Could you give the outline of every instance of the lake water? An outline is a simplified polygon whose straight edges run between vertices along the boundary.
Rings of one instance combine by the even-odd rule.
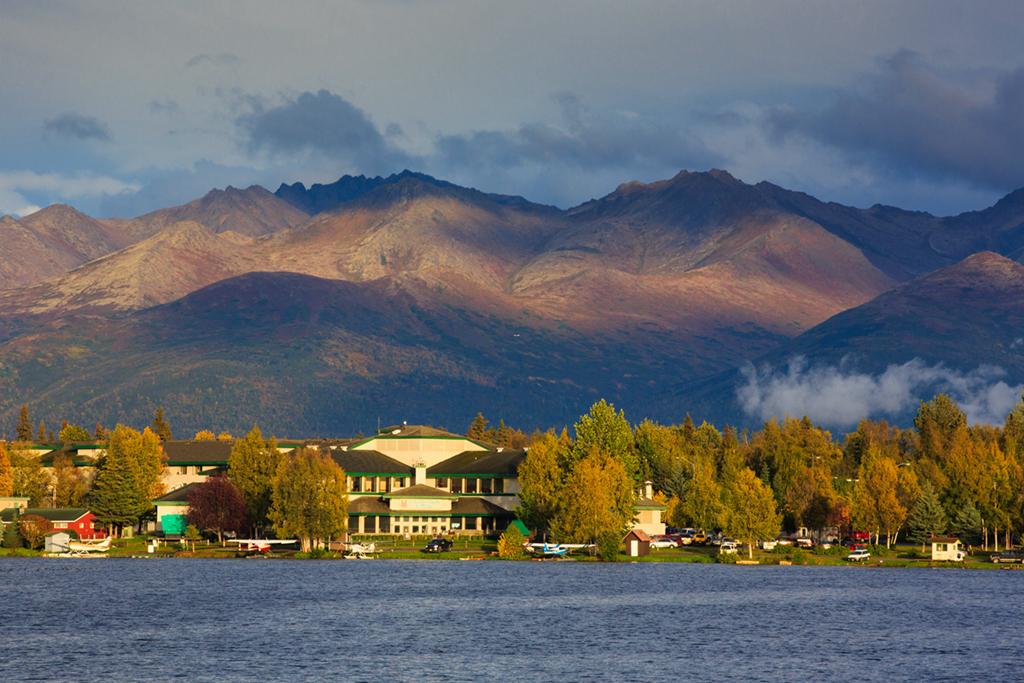
[[[1021,616],[1024,571],[898,570],[834,567],[741,567],[716,565],[462,562],[428,561],[88,560],[0,560],[0,604],[5,609],[0,641],[0,681],[163,681],[336,680],[481,681],[831,680],[921,681],[1024,678],[1024,620]]]

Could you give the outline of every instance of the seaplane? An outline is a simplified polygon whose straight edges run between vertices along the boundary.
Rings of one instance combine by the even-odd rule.
[[[99,541],[75,540],[69,540],[66,546],[67,552],[67,556],[76,557],[83,557],[95,553],[105,553],[111,549],[113,537],[109,536]]]
[[[251,553],[265,554],[269,552],[273,545],[293,545],[297,543],[296,539],[232,539],[228,542],[238,544],[239,550]]]
[[[594,546],[591,544],[556,544],[544,542],[542,543],[534,543],[524,545],[527,551],[535,554],[539,554],[546,557],[563,557],[567,555],[572,551],[586,549]]]
[[[365,544],[361,543],[350,543],[345,546],[343,557],[345,559],[371,559],[378,552],[374,542]]]

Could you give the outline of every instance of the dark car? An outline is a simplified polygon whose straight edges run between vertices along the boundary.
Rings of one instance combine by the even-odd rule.
[[[991,561],[994,563],[1024,563],[1024,550],[1005,550],[991,556]]]
[[[443,538],[435,538],[430,540],[422,550],[422,552],[429,553],[438,553],[450,551],[453,547],[453,543],[451,540]]]

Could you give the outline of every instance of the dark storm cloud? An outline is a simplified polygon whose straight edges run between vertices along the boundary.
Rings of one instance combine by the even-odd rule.
[[[260,98],[248,98],[250,112],[239,117],[236,122],[245,139],[245,143],[250,152],[266,151],[274,155],[291,155],[303,153],[313,153],[349,161],[367,172],[387,171],[414,161],[410,156],[390,143],[365,112],[338,95],[326,90],[305,92],[278,105],[268,107]]]
[[[706,147],[702,141],[674,122],[655,121],[631,112],[595,115],[572,93],[562,93],[555,96],[562,113],[562,126],[539,122],[526,123],[513,130],[480,130],[465,134],[439,136],[437,143],[439,161],[448,166],[478,168],[494,167],[509,168],[539,164],[550,164],[580,168],[595,169],[650,167],[661,168],[705,167],[719,163],[722,158]]]
[[[94,117],[84,115],[73,112],[68,112],[51,119],[45,120],[43,128],[45,133],[57,136],[80,140],[88,140],[92,139],[105,141],[111,139],[110,133],[106,125]]]
[[[240,63],[241,59],[237,55],[227,52],[212,54],[204,53],[195,55],[185,62],[186,69],[204,65],[219,66],[232,66]]]
[[[881,62],[879,70],[857,87],[836,93],[828,105],[819,110],[777,109],[770,118],[770,129],[778,136],[801,135],[817,139],[887,170],[965,181],[980,186],[1003,190],[1024,187],[1024,68],[957,77],[932,68],[913,52],[902,51]]]

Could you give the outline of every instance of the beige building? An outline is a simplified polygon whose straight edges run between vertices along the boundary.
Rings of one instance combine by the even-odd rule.
[[[346,444],[323,446],[349,476],[349,533],[418,535],[487,533],[503,529],[515,516],[515,510],[519,503],[517,469],[525,454],[524,450],[500,448],[430,427],[402,425],[383,429],[376,436]]]
[[[644,495],[635,502],[634,507],[637,516],[632,528],[640,530],[649,536],[657,536],[664,535],[666,531],[666,525],[662,520],[662,514],[668,507],[656,501],[653,497],[652,483],[649,481],[644,484]]]
[[[960,562],[964,560],[965,554],[961,546],[958,538],[950,536],[936,536],[934,535],[930,537],[931,551],[931,561],[949,561]]]

